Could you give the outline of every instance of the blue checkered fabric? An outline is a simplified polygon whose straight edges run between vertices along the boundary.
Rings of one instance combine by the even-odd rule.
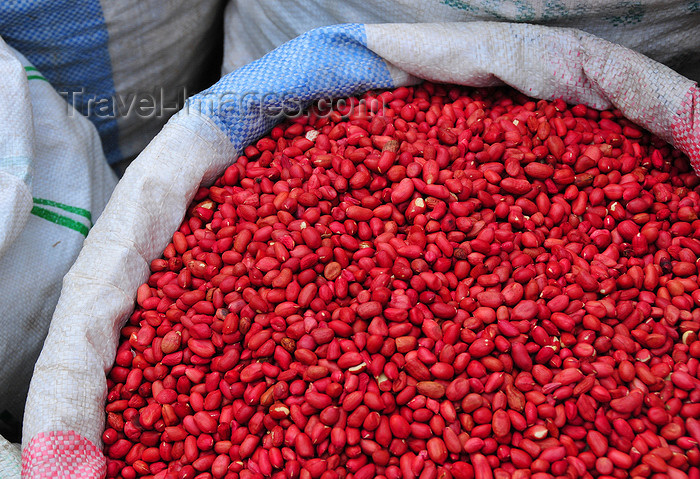
[[[118,145],[118,132],[116,118],[112,115],[115,92],[112,76],[111,62],[108,50],[108,34],[99,0],[8,0],[0,2],[0,37],[34,64],[59,92],[85,91],[84,95],[72,95],[76,102],[70,102],[80,112],[92,120],[101,136],[106,156],[110,162],[117,161],[121,158]],[[89,105],[92,114],[87,116]]]
[[[211,118],[228,136],[235,147],[239,149],[256,140],[281,120],[285,112],[292,115],[300,109],[308,106],[312,101],[323,98],[340,98],[376,88],[389,88],[393,86],[392,78],[383,60],[367,48],[364,24],[344,24],[315,29],[279,47],[262,58],[227,75],[209,89],[189,99],[185,110],[198,112]]]

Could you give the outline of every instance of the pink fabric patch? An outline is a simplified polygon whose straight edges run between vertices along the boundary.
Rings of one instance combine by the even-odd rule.
[[[102,479],[106,474],[106,459],[101,450],[88,440],[73,431],[52,431],[36,435],[22,453],[22,479]]]
[[[686,153],[696,173],[700,176],[700,90],[697,86],[693,86],[688,91],[672,128],[673,135],[675,146]]]

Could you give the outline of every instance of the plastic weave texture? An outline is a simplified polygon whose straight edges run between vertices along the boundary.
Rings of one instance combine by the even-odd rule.
[[[103,104],[107,110],[112,109],[115,91],[108,47],[109,38],[99,0],[47,0],[35,1],[23,0],[14,2],[4,2],[0,7],[0,33],[6,42],[23,54],[38,68],[45,73],[47,79],[56,85],[64,85],[76,92],[88,84],[95,93],[94,97],[76,95],[73,106],[87,117],[90,106],[87,101]],[[117,122],[113,116],[92,115],[92,120],[100,133],[105,150],[115,157],[119,157]]]
[[[241,148],[258,138],[280,120],[286,111],[293,114],[308,106],[313,100],[321,98],[340,98],[371,89],[387,88],[393,85],[392,79],[383,60],[366,47],[365,26],[354,24],[326,27],[311,31],[281,46],[260,60],[247,65],[220,80],[216,85],[190,99],[186,107],[209,117],[228,135],[234,147]]]
[[[136,156],[158,132],[169,118],[182,107],[182,97],[202,88],[204,76],[210,82],[206,62],[211,60],[209,53],[213,50],[224,0],[169,0],[124,0],[117,2],[106,0],[14,0],[0,3],[0,36],[38,68],[71,106],[90,119],[97,128],[107,160],[111,163]]]
[[[673,124],[673,134],[676,146],[687,154],[695,171],[700,173],[700,90],[696,85],[689,89],[678,114],[676,120]]]
[[[116,183],[116,177],[106,163],[96,129],[86,118],[68,106],[38,69],[0,39],[0,76],[3,80],[0,90],[0,276],[5,279],[0,297],[0,382],[0,412],[17,421],[21,420],[34,365],[41,351],[61,289],[62,279],[77,257],[92,223],[102,211]]]
[[[391,23],[423,23],[491,21],[524,23],[555,27],[575,28],[634,50],[668,66],[696,81],[700,81],[700,4],[697,0],[423,0],[373,0],[370,5],[366,0],[232,0],[227,3],[224,20],[225,28],[223,72],[228,73],[260,57],[274,48],[311,29],[327,25],[354,22],[368,24]]]

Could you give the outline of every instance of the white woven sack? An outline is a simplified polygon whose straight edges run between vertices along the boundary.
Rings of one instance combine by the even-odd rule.
[[[117,2],[105,0],[33,0],[29,1],[0,2],[0,36],[33,63],[72,106],[93,121],[101,137],[105,153],[110,164],[136,156],[162,127],[169,117],[181,108],[183,99],[209,84],[202,84],[220,64],[206,65],[216,45],[224,0],[121,0]]]
[[[90,227],[102,210],[116,182],[115,176],[106,163],[95,127],[89,121],[67,106],[38,70],[0,40],[0,141],[0,307],[0,413],[9,413],[19,421],[22,417],[26,395],[34,364],[40,352],[60,291],[62,278],[76,258]]]
[[[21,464],[20,445],[11,443],[1,436],[0,437],[0,479],[20,477]]]
[[[342,25],[312,30],[222,79],[215,86],[190,100],[187,109],[176,115],[128,168],[65,281],[44,349],[35,369],[24,419],[22,465],[24,478],[103,478],[106,466],[100,443],[105,420],[106,374],[113,363],[120,329],[132,311],[137,288],[148,276],[150,260],[159,257],[183,218],[185,211],[200,184],[211,184],[246,146],[270,129],[277,119],[264,115],[265,108],[280,107],[289,97],[307,104],[315,98],[345,96],[373,88],[387,88],[419,82],[419,78],[479,86],[507,83],[528,94],[540,98],[582,102],[596,108],[618,107],[630,118],[688,153],[697,169],[700,151],[700,92],[692,81],[641,55],[579,31],[518,24],[476,23],[401,25]]]
[[[226,7],[225,20],[225,39],[223,73],[227,73],[262,56],[283,43],[311,29],[327,25],[351,22],[368,23],[400,23],[488,21],[522,22],[564,27],[577,28],[639,52],[669,66],[689,78],[700,82],[700,3],[693,0],[430,0],[289,0],[231,0]]]

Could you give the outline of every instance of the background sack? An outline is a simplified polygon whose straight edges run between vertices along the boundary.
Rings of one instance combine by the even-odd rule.
[[[3,80],[0,89],[0,276],[3,280],[0,305],[0,421],[8,415],[19,421],[22,417],[26,395],[34,364],[40,352],[60,291],[62,278],[75,260],[92,223],[102,211],[116,183],[115,175],[106,163],[95,127],[63,101],[39,71],[24,58],[5,44],[0,37],[0,76]]]
[[[28,58],[80,113],[88,117],[98,129],[109,164],[137,155],[162,127],[169,117],[181,108],[183,99],[218,80],[218,59],[212,64],[220,39],[223,0],[121,0],[117,2],[105,0],[34,0],[0,2],[0,34],[6,42]]]
[[[340,25],[313,30],[287,43],[256,62],[236,70],[208,90],[192,98],[128,168],[64,282],[64,286],[44,348],[35,369],[24,418],[22,466],[23,478],[103,478],[106,467],[101,441],[105,418],[106,374],[113,362],[121,327],[132,312],[137,287],[148,278],[150,261],[160,256],[184,217],[185,211],[200,184],[210,185],[248,144],[260,137],[279,119],[264,114],[282,106],[290,99],[307,105],[316,98],[340,97],[375,88],[387,88],[418,83],[419,78],[477,86],[507,83],[532,96],[546,99],[561,98],[572,103],[583,103],[596,108],[619,108],[626,116],[687,152],[697,169],[700,151],[700,93],[694,82],[637,53],[580,31],[519,24],[478,22],[445,24]]]
[[[20,477],[21,463],[20,449],[19,444],[13,444],[9,442],[0,435],[0,479]]]
[[[544,25],[577,28],[639,52],[672,68],[695,81],[700,81],[700,3],[696,0],[405,0],[272,0],[231,0],[227,6],[225,17],[225,54],[223,68],[225,74],[260,57],[285,42],[313,28],[346,22],[379,23],[454,22],[485,20],[534,23]]]

